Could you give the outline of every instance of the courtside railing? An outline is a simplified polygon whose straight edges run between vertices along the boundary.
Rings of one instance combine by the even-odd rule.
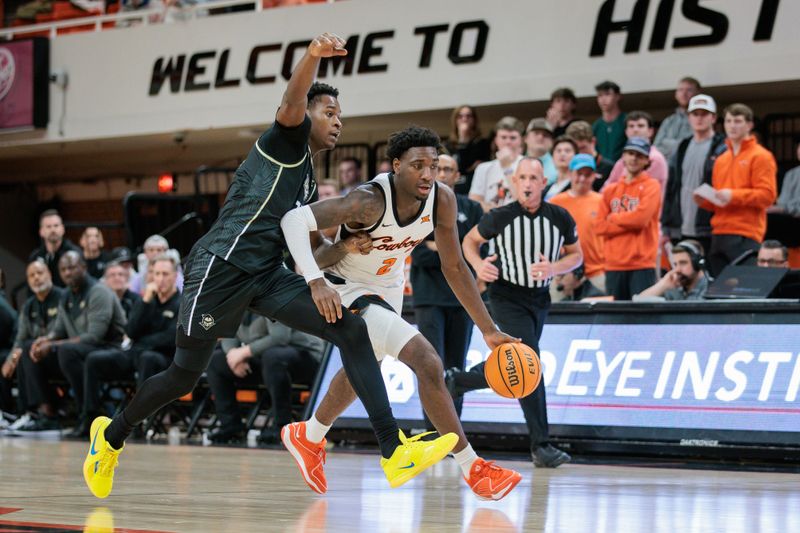
[[[42,34],[47,33],[51,39],[59,36],[59,30],[81,27],[89,31],[101,31],[109,29],[121,29],[137,23],[145,25],[168,23],[172,20],[165,21],[166,17],[173,16],[176,22],[183,22],[200,17],[211,16],[218,16],[225,13],[209,15],[210,10],[239,6],[252,6],[255,11],[261,11],[265,9],[261,0],[214,0],[179,7],[173,6],[168,6],[164,8],[118,12],[113,14],[93,15],[89,14],[85,17],[12,27],[0,29],[0,41],[29,36],[31,34]],[[326,0],[327,3],[332,3],[336,0]]]

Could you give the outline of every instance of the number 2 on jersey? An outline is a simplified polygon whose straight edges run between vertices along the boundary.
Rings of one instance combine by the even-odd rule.
[[[383,265],[377,270],[376,275],[383,275],[388,273],[396,262],[398,258],[389,258],[383,261]]]

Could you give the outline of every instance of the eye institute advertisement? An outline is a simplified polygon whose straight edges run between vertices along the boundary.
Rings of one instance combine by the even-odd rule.
[[[547,395],[549,423],[557,436],[559,426],[586,427],[586,435],[601,436],[596,428],[662,428],[691,430],[686,435],[696,434],[696,430],[726,430],[750,432],[785,432],[786,437],[800,431],[800,341],[800,324],[546,324],[541,341],[541,358]],[[465,395],[461,420],[469,427],[473,423],[493,424],[495,431],[525,433],[524,419],[517,401],[503,398],[486,389]],[[410,421],[422,420],[422,411],[414,373],[405,365],[387,356],[382,365],[382,372],[396,419]],[[474,329],[466,367],[472,366],[487,358],[489,351],[479,331]],[[361,402],[355,401],[336,424],[340,427],[364,427],[358,419],[367,419]],[[333,347],[314,407],[319,402],[333,376],[341,367],[339,351]],[[571,436],[582,432],[570,431]]]

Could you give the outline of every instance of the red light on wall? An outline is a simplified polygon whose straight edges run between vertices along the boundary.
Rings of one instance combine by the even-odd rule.
[[[173,192],[177,189],[177,182],[176,178],[174,174],[161,174],[158,179],[158,192],[163,194]]]

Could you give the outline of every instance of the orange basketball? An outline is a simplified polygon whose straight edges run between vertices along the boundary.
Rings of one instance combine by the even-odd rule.
[[[520,343],[507,343],[499,346],[492,351],[485,363],[484,372],[488,384],[498,395],[508,398],[522,398],[532,393],[541,382],[541,366],[539,358],[535,351],[527,345]]]

